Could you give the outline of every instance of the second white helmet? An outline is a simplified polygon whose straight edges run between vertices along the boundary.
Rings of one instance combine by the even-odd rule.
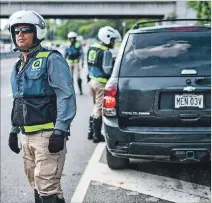
[[[13,29],[15,25],[22,24],[29,24],[34,26],[36,30],[36,38],[40,41],[44,40],[46,36],[47,32],[46,25],[45,21],[42,16],[37,13],[37,12],[29,10],[21,10],[12,14],[9,19],[8,24],[8,28],[11,34],[13,35]],[[14,39],[13,40],[14,42]]]
[[[69,32],[67,36],[69,40],[71,38],[76,38],[77,37],[77,33],[76,33],[72,31],[70,32]]]
[[[111,41],[112,38],[119,40],[121,40],[121,36],[119,32],[117,32],[119,31],[109,26],[105,26],[105,27],[100,28],[98,34],[98,36],[99,40],[103,42],[104,44],[109,45]]]

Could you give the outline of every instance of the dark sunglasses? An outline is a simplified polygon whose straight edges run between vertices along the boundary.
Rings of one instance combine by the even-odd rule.
[[[15,35],[18,35],[20,31],[23,31],[21,32],[25,34],[29,33],[33,33],[33,31],[34,31],[32,27],[16,27],[14,30]]]

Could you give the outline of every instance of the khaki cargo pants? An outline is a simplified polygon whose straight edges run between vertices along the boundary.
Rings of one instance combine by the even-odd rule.
[[[71,75],[72,73],[72,77],[74,80],[74,73],[76,70],[77,74],[77,79],[81,78],[81,73],[80,75],[81,71],[81,67],[79,62],[77,63],[75,63],[69,64]]]
[[[99,82],[93,79],[91,79],[89,83],[90,88],[91,90],[91,94],[93,98],[93,102],[94,106],[93,111],[93,116],[95,119],[102,116],[103,103],[104,99],[104,92],[105,84]]]
[[[48,149],[49,139],[53,131],[44,131],[31,135],[22,135],[22,147],[24,163],[25,172],[27,176],[29,182],[32,187],[36,189],[41,196],[47,196],[55,194],[60,198],[63,198],[63,192],[61,188],[60,181],[65,161],[65,157],[67,152],[66,147],[66,142],[65,140],[64,150],[57,153],[50,153]]]

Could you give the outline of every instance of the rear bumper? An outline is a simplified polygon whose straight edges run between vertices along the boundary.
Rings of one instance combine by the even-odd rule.
[[[163,161],[178,161],[182,162],[193,161],[199,161],[203,160],[203,155],[206,155],[210,157],[211,151],[211,133],[210,128],[203,128],[199,127],[195,128],[163,128],[147,127],[149,128],[141,127],[127,127],[121,128],[118,124],[118,118],[112,118],[104,117],[104,131],[107,145],[108,149],[112,154],[114,156],[125,158],[130,158],[149,159]],[[181,159],[176,159],[175,154],[181,154]],[[185,157],[183,157],[183,153],[185,153]]]

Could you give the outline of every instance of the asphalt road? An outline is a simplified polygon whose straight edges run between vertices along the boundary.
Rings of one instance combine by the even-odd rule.
[[[83,74],[83,83],[84,95],[80,96],[76,86],[77,104],[77,114],[71,126],[71,136],[67,144],[68,153],[62,178],[62,186],[67,203],[71,201],[74,203],[73,199],[82,199],[78,202],[95,203],[108,203],[112,202],[117,203],[145,203],[150,202],[165,203],[172,202],[201,203],[210,202],[211,172],[211,165],[187,164],[182,165],[178,164],[171,164],[132,160],[130,167],[126,170],[116,172],[108,169],[105,158],[105,145],[97,145],[87,140],[88,119],[92,108],[92,102],[86,81],[86,72],[84,69]],[[8,146],[8,136],[10,129],[10,116],[12,104],[12,97],[10,87],[10,76],[12,65],[16,59],[5,59],[1,60],[1,203],[33,203],[33,191],[26,179],[23,167],[22,154],[17,155],[11,151]],[[94,157],[99,156],[98,160],[94,163]],[[99,147],[103,148],[99,151],[95,149]],[[142,186],[142,181],[145,182]]]

